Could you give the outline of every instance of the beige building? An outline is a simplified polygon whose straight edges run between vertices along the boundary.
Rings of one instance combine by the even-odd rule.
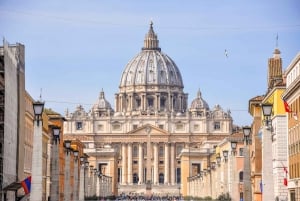
[[[206,163],[203,163],[203,168],[199,174],[189,177],[188,181],[188,185],[190,190],[190,195],[194,198],[204,198],[208,196],[214,199],[222,200],[230,197],[231,201],[249,200],[244,197],[244,191],[245,185],[244,174],[245,166],[244,168],[245,155],[246,147],[245,149],[243,133],[240,129],[239,131],[223,139],[215,148],[211,149],[205,149],[202,146],[202,155],[201,160]],[[236,142],[236,148],[232,150],[231,142]]]
[[[86,109],[79,105],[73,112],[67,111],[65,115],[64,134],[68,139],[78,139],[85,144],[84,152],[89,155],[90,164],[103,174],[112,178],[112,194],[124,193],[129,194],[133,192],[140,194],[179,194],[188,195],[189,191],[187,183],[188,178],[199,173],[206,165],[207,157],[202,152],[203,148],[208,150],[232,133],[232,119],[229,111],[225,111],[218,105],[210,108],[202,96],[200,89],[190,105],[188,105],[188,94],[184,92],[184,86],[180,71],[173,60],[161,50],[157,36],[153,29],[153,23],[145,36],[144,45],[141,51],[129,61],[121,75],[119,90],[115,95],[115,109],[113,110],[110,103],[105,99],[104,92],[100,92],[99,98],[92,108]]]
[[[25,50],[24,45],[18,43],[14,45],[9,44],[4,39],[3,44],[0,48],[0,200],[15,200],[17,197],[17,191],[20,187],[19,180],[24,178],[24,150],[25,110]]]
[[[289,200],[295,201],[300,199],[300,133],[300,125],[299,121],[300,115],[300,80],[300,54],[299,52],[293,60],[292,60],[285,73],[286,79],[286,90],[283,95],[283,98],[286,100],[290,107],[291,111],[288,115],[288,180]]]

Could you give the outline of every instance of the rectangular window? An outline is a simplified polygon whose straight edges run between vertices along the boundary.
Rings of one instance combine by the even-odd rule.
[[[239,156],[244,156],[243,151],[244,153],[244,148],[239,148]]]
[[[184,130],[184,125],[182,124],[176,124],[176,130],[181,130],[179,131]]]
[[[214,122],[214,130],[220,130],[220,122]]]
[[[180,184],[181,182],[181,168],[177,168],[176,171],[176,180],[177,184]],[[178,190],[180,191],[180,189]],[[179,193],[180,193],[181,192],[179,192]]]
[[[114,124],[116,125],[112,125],[112,129],[115,130],[121,130],[121,125],[119,124]]]
[[[159,125],[159,127],[160,129],[164,129],[164,125]]]
[[[82,122],[76,122],[76,129],[78,130],[82,130]]]
[[[138,125],[133,125],[133,130],[137,129]]]

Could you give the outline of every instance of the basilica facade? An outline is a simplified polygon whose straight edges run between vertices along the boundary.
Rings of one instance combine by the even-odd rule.
[[[125,67],[120,79],[119,90],[115,95],[114,109],[106,98],[103,90],[99,93],[99,98],[93,106],[86,109],[79,105],[73,112],[67,111],[65,115],[64,130],[64,139],[78,139],[84,143],[85,147],[84,151],[89,157],[89,164],[102,175],[106,175],[112,179],[112,194],[128,193],[151,194],[188,194],[187,179],[198,174],[209,165],[208,156],[214,152],[214,146],[226,137],[232,133],[233,121],[229,111],[224,111],[219,104],[210,108],[199,90],[189,105],[188,100],[188,94],[184,92],[183,80],[179,69],[173,60],[166,54],[162,52],[159,46],[159,41],[151,23],[149,30],[145,37],[142,49]]]

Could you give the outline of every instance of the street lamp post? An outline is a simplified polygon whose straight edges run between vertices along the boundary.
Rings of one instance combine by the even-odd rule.
[[[247,127],[243,127],[244,141],[245,142],[244,149],[244,173],[243,177],[244,189],[243,195],[244,193],[244,200],[247,201],[251,201],[252,199],[251,179],[250,161],[249,152],[249,146],[247,145],[251,144],[251,127],[245,126]]]
[[[82,156],[80,158],[80,176],[79,191],[79,199],[77,200],[82,201],[84,201],[85,185],[85,178],[84,174],[85,175],[84,171],[85,167],[85,161],[86,157]]]
[[[84,195],[86,198],[89,194],[88,195],[89,184],[88,175],[89,167],[89,163],[86,157],[84,164]]]
[[[51,200],[59,200],[59,152],[60,134],[60,127],[54,126],[53,128],[52,126],[53,138],[52,142],[53,144],[52,148],[51,161],[51,177],[50,196]]]
[[[79,198],[79,189],[78,174],[79,173],[78,170],[78,158],[79,152],[78,150],[74,150],[73,155],[74,153],[74,200],[78,200]]]
[[[272,131],[272,126],[271,117],[273,104],[266,103],[262,104],[262,108],[264,119],[264,123],[262,135],[262,186],[263,194],[262,192],[263,201],[270,200],[274,200],[274,192],[273,171],[272,150],[272,141],[271,137]]]
[[[236,157],[235,159],[237,146],[237,141],[232,140],[231,143],[231,154],[230,161],[229,165],[230,165],[229,171],[230,175],[229,192],[232,196],[233,197],[238,197],[238,186],[236,182],[236,178],[237,174],[236,169]]]
[[[43,102],[38,101],[33,103],[34,117],[33,149],[32,150],[33,154],[32,155],[32,163],[31,182],[31,186],[30,201],[38,201],[43,200],[43,143],[42,124],[41,126],[42,120],[42,115],[44,107],[44,102]]]
[[[223,190],[224,194],[226,192],[228,192],[228,162],[227,164],[228,158],[228,150],[224,150],[222,151],[224,160],[223,168],[224,176],[224,186]]]
[[[70,196],[71,192],[70,191],[70,163],[71,145],[71,140],[65,140],[64,144],[65,148],[65,166],[64,183],[64,201],[70,201],[71,197]]]

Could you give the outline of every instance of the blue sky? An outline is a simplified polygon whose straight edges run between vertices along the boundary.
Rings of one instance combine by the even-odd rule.
[[[38,99],[42,87],[42,97],[48,107],[62,114],[68,108],[70,112],[75,110],[76,105],[82,104],[87,112],[96,101],[102,88],[108,100],[114,106],[114,95],[118,90],[121,75],[126,65],[142,49],[144,37],[148,30],[150,20],[154,21],[154,29],[158,36],[162,50],[172,58],[180,69],[185,87],[184,91],[189,94],[189,103],[195,98],[198,88],[212,109],[217,103],[225,110],[230,109],[235,124],[242,126],[251,124],[251,117],[248,113],[248,102],[252,97],[265,94],[267,87],[267,64],[276,46],[276,35],[278,34],[278,44],[283,60],[284,70],[300,50],[300,0],[254,0],[250,1],[228,0],[189,0],[185,1],[175,0],[154,0],[150,1],[132,0],[80,0],[57,0],[45,1],[1,0],[0,5],[0,36],[12,44],[18,42],[24,44],[26,49],[26,89],[34,99]],[[223,54],[226,48],[228,52],[228,58]]]

